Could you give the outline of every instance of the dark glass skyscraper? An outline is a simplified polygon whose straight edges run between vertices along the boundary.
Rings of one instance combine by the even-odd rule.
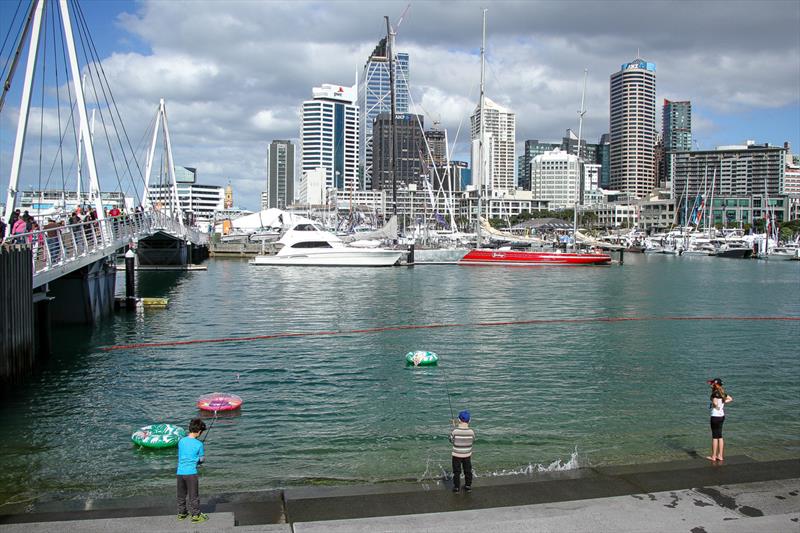
[[[363,184],[366,189],[371,189],[372,169],[372,138],[374,122],[379,113],[391,113],[391,102],[389,60],[386,39],[382,38],[366,62],[363,72],[358,84],[358,104],[360,116],[359,165],[363,173]],[[395,52],[395,114],[408,114],[409,98],[409,54],[402,52]]]
[[[421,185],[420,176],[424,172],[423,161],[427,160],[424,131],[424,117],[412,114],[396,114],[394,136],[396,149],[395,176],[398,187],[411,183]],[[390,164],[391,149],[390,136],[391,117],[389,113],[380,113],[373,124],[373,138],[372,165],[373,173],[372,186],[374,190],[392,190],[392,180]]]
[[[295,145],[287,140],[273,140],[268,149],[268,170],[267,185],[268,207],[284,209],[294,201],[295,161]]]

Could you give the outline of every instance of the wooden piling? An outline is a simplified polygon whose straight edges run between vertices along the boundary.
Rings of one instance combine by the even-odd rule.
[[[7,245],[0,245],[0,384],[2,389],[8,390],[8,385],[19,383],[33,369],[35,362],[35,330],[34,323],[32,249],[27,245]]]

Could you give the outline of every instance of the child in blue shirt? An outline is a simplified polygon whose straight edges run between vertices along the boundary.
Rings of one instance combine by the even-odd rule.
[[[184,520],[190,515],[187,511],[187,504],[192,517],[191,523],[200,523],[208,520],[208,515],[200,513],[198,472],[197,466],[204,461],[204,444],[198,438],[207,427],[202,419],[196,418],[190,421],[188,436],[181,438],[178,444],[177,489],[178,520]]]

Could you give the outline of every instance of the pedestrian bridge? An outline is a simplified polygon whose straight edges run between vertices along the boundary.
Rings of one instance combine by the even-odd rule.
[[[155,210],[113,217],[27,233],[17,234],[8,237],[5,241],[20,244],[28,244],[32,247],[33,269],[33,289],[40,287],[60,277],[112,255],[121,248],[158,232],[162,232],[192,244],[205,245],[208,241],[208,235],[181,223],[179,219]]]

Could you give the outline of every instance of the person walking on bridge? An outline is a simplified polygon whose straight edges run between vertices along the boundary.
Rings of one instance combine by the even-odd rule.
[[[468,426],[471,418],[469,410],[464,410],[459,413],[458,418],[450,434],[450,441],[453,445],[452,454],[453,484],[453,492],[458,493],[460,489],[460,480],[462,468],[464,473],[464,488],[465,492],[470,492],[473,478],[471,458],[473,445],[475,440],[475,431]]]

